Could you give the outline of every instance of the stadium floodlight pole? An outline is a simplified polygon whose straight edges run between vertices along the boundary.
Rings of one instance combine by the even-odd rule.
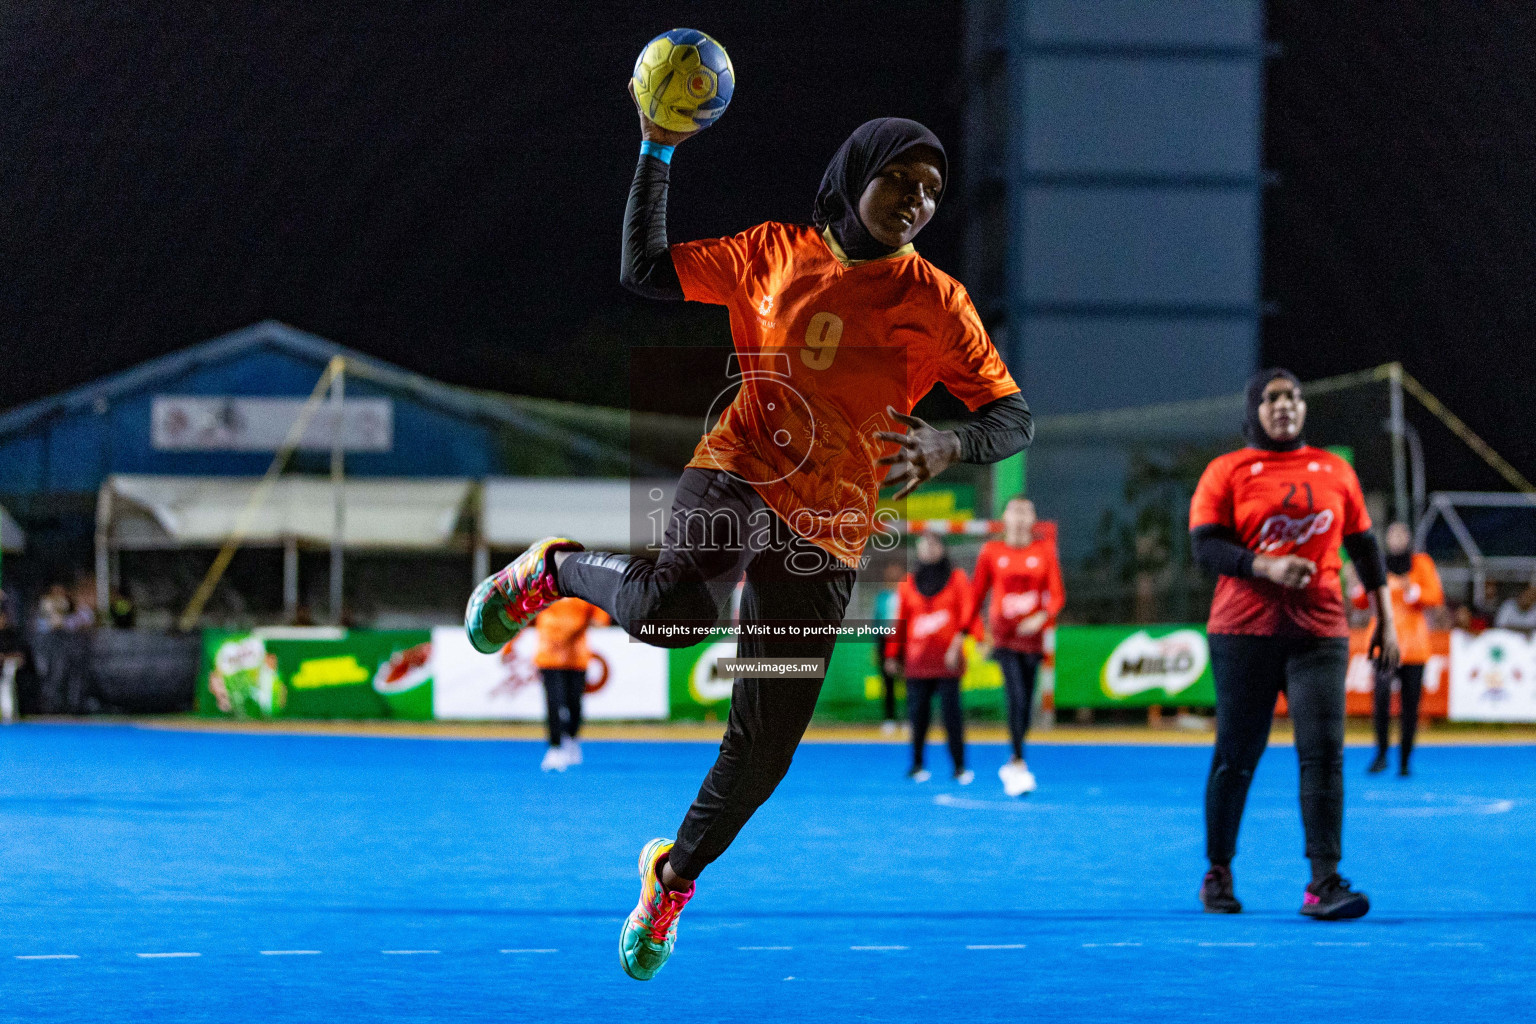
[[[1405,443],[1403,391],[1403,368],[1400,362],[1394,362],[1389,366],[1390,431],[1391,435],[1394,496],[1394,511],[1397,519],[1408,524],[1411,529],[1414,524],[1415,510],[1409,504],[1407,476],[1407,461]]]
[[[344,419],[345,361],[338,358],[335,372],[332,378],[330,396],[332,428],[331,472],[334,516],[331,543],[330,578],[330,617],[334,625],[341,625],[343,618],[343,585],[345,505],[344,459],[345,445]]]

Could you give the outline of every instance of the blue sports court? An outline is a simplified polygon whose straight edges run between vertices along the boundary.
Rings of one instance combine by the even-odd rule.
[[[1292,750],[1272,748],[1257,774],[1234,873],[1248,912],[1238,917],[1206,917],[1198,908],[1204,746],[1034,746],[1030,759],[1043,787],[1029,799],[1006,801],[995,781],[1003,747],[972,745],[978,784],[958,789],[943,774],[921,787],[904,780],[905,749],[891,744],[806,743],[780,791],[703,880],[683,919],[677,954],[653,983],[630,981],[617,965],[617,928],[636,898],[635,855],[645,841],[674,827],[715,754],[712,743],[589,742],[584,765],[561,775],[539,773],[540,743],[199,733],[126,726],[24,725],[0,731],[0,1019],[8,1021],[618,1021],[783,1021],[1511,1020],[1525,1012],[1535,980],[1536,747],[1425,747],[1412,780],[1364,775],[1368,749],[1348,750],[1345,873],[1373,897],[1373,913],[1359,923],[1321,924],[1297,916],[1304,876]]]

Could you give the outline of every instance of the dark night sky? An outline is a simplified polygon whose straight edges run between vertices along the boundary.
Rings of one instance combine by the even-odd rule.
[[[731,49],[740,85],[723,121],[679,152],[674,174],[673,237],[728,233],[766,219],[805,220],[826,157],[865,118],[896,113],[926,121],[957,151],[959,5],[923,2],[555,4],[422,0],[408,5],[117,1],[6,5],[0,34],[0,409],[265,318],[278,318],[443,380],[515,392],[623,404],[628,388],[615,353],[625,344],[722,335],[723,313],[634,300],[616,284],[619,223],[638,136],[623,84],[638,48],[660,29],[683,25],[709,30]],[[1382,8],[1275,0],[1268,34],[1283,47],[1268,76],[1267,163],[1280,174],[1266,206],[1265,357],[1313,378],[1398,358],[1528,475],[1536,477],[1536,450],[1528,425],[1536,364],[1536,13],[1526,2],[1482,0]],[[961,204],[949,201],[920,241],[925,255],[958,273]],[[1498,479],[1472,468],[1436,485],[1499,486]]]

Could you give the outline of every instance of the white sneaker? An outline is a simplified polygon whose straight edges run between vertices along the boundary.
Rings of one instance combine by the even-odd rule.
[[[562,741],[560,749],[568,766],[580,765],[584,762],[580,743],[572,737],[567,736]]]
[[[884,720],[881,726],[881,734],[887,736],[893,736],[897,731],[897,723],[893,720]]]
[[[561,747],[548,747],[541,763],[541,769],[546,772],[551,771],[564,772],[568,766],[565,753]]]
[[[924,783],[930,780],[932,776],[930,771],[924,768],[913,771],[909,771],[908,776],[914,783]]]
[[[1008,762],[1000,768],[998,774],[1003,783],[1005,794],[1011,797],[1016,797],[1033,791],[1038,787],[1034,776],[1025,765]]]
[[[970,769],[966,769],[954,775],[955,782],[959,785],[964,786],[970,785],[975,780],[975,772]]]

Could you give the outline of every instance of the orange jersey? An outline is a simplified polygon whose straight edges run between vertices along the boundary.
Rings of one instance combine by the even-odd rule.
[[[1213,524],[1234,529],[1240,543],[1256,553],[1271,556],[1295,555],[1312,560],[1319,568],[1308,587],[1292,590],[1263,579],[1220,576],[1211,610],[1207,632],[1218,634],[1348,636],[1348,628],[1339,581],[1341,538],[1370,529],[1371,523],[1356,474],[1345,460],[1329,452],[1308,446],[1287,453],[1248,448],[1215,458],[1200,479],[1191,503],[1190,529]]]
[[[873,528],[879,486],[888,469],[875,462],[892,448],[873,439],[875,430],[905,430],[886,416],[887,405],[905,414],[939,382],[971,409],[1020,391],[986,333],[965,289],[907,246],[888,257],[862,262],[847,261],[830,237],[811,226],[769,222],[732,237],[675,244],[670,251],[686,299],[728,307],[735,350],[733,370],[742,387],[697,448],[689,466],[726,471],[753,485],[766,504],[801,536],[854,567]]]
[[[1414,553],[1407,575],[1388,574],[1388,585],[1393,608],[1393,616],[1403,664],[1420,665],[1426,664],[1432,652],[1429,626],[1425,614],[1426,609],[1444,605],[1443,588],[1433,561],[1426,553]],[[1353,596],[1354,605],[1363,609],[1370,607],[1369,595],[1362,586]]]
[[[586,631],[591,626],[603,626],[608,624],[610,618],[602,610],[577,598],[565,598],[556,601],[539,613],[534,624],[538,634],[539,644],[534,663],[539,669],[562,669],[585,670],[591,657],[586,638]]]
[[[1012,548],[1002,541],[989,541],[983,545],[976,564],[973,592],[978,624],[989,589],[991,596],[987,611],[995,648],[1043,654],[1043,628],[1030,633],[1019,633],[1022,621],[1042,611],[1046,613],[1046,627],[1051,624],[1064,605],[1065,597],[1055,543],[1036,534],[1037,538],[1023,548]]]
[[[910,573],[897,589],[898,615],[895,635],[885,642],[886,657],[902,658],[906,677],[911,678],[945,678],[962,675],[964,668],[952,669],[945,665],[945,655],[957,634],[968,631],[979,638],[979,631],[976,627],[971,589],[964,571],[953,569],[949,580],[939,592],[931,597],[921,594]]]

